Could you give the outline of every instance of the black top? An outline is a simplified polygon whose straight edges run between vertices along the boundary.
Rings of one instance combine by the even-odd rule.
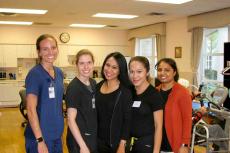
[[[116,100],[115,102],[115,99],[119,96],[120,92],[120,89],[118,89],[112,92],[113,93],[104,94],[100,92],[99,91],[97,100],[99,100],[97,104],[101,106],[98,106],[98,118],[100,119],[98,125],[98,137],[106,142],[110,142],[110,126],[112,118],[114,108]],[[109,143],[108,144],[109,146]]]
[[[95,99],[96,97],[96,105],[98,117],[98,135],[101,140],[106,143],[112,148],[113,152],[116,152],[118,146],[121,139],[127,140],[129,136],[130,123],[131,111],[131,106],[132,98],[131,91],[125,87],[121,84],[120,83],[119,89],[111,93],[107,94],[103,94],[99,91],[104,81],[102,81],[97,85]],[[107,128],[109,129],[104,129]]]
[[[162,137],[161,150],[167,152],[172,152],[172,149],[169,143],[166,131],[164,122],[163,122]],[[172,89],[170,89],[166,91],[160,90],[160,93],[163,99],[164,107],[165,110],[165,106],[167,102],[168,96],[170,93]]]
[[[151,85],[149,85],[147,89],[141,94],[139,95],[135,95],[133,100],[132,110],[132,114],[131,135],[138,138],[141,137],[149,135],[154,135],[154,123],[153,112],[158,110],[163,109],[163,104],[162,99],[158,91]]]
[[[90,78],[90,83],[92,91],[91,89],[84,84],[77,78],[74,78],[67,87],[66,96],[65,101],[66,99],[67,108],[73,108],[77,109],[77,113],[76,122],[80,130],[82,136],[87,145],[91,151],[95,151],[96,149],[96,142],[97,122],[97,116],[95,104],[95,96],[94,98],[96,84],[95,80],[91,79]],[[69,143],[74,144],[78,146],[69,128],[68,127],[67,134],[67,143]]]

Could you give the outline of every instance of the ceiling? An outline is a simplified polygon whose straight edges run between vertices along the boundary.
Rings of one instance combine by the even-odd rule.
[[[143,2],[131,0],[0,0],[0,7],[5,8],[37,9],[46,9],[49,11],[44,15],[31,15],[19,14],[8,16],[10,15],[0,15],[0,20],[11,21],[30,21],[34,22],[34,26],[58,27],[63,28],[68,28],[70,24],[76,23],[89,24],[104,24],[110,26],[105,28],[120,29],[130,29],[161,22],[164,22],[187,16],[221,9],[230,7],[230,0],[194,0],[190,2],[178,5]],[[119,19],[97,18],[91,16],[97,13],[113,13],[122,14],[137,15],[140,17],[136,18],[127,20],[123,19]],[[155,12],[158,13],[163,13],[163,15],[149,15]]]

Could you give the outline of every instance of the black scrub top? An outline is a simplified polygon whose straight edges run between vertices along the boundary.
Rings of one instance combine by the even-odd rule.
[[[154,135],[154,123],[153,112],[159,110],[163,109],[163,102],[161,97],[158,91],[151,85],[148,86],[148,87],[142,94],[138,95],[134,95],[133,103],[132,108],[132,117],[131,132],[131,136],[138,137],[136,138],[143,137],[149,135]]]
[[[74,78],[70,83],[68,87],[67,86],[66,96],[65,101],[66,99],[67,108],[75,108],[77,109],[77,113],[76,122],[80,130],[82,136],[87,145],[90,149],[91,151],[95,151],[96,149],[97,129],[97,117],[94,93],[95,95],[95,88],[96,84],[95,80],[91,79],[90,78],[90,82],[91,88],[82,83],[78,78]],[[68,127],[67,134],[67,139],[68,143],[73,143],[77,145],[78,145],[75,140],[69,128]],[[91,89],[93,90],[88,90]]]

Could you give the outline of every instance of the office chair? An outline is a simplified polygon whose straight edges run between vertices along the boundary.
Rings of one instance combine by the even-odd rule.
[[[26,89],[21,89],[19,92],[19,93],[21,100],[21,101],[19,105],[19,109],[22,115],[26,120],[27,121],[22,122],[21,125],[23,127],[25,127],[27,123],[28,117],[27,118],[26,107]]]

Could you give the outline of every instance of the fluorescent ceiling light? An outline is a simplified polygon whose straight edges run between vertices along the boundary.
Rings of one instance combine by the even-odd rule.
[[[107,26],[105,25],[91,24],[71,24],[70,27],[80,27],[93,28],[101,28]]]
[[[0,12],[5,13],[12,13],[27,14],[44,14],[48,11],[46,10],[42,10],[28,9],[20,9],[6,8],[0,8]]]
[[[22,25],[32,25],[33,22],[27,22],[13,21],[0,21],[0,24],[9,24]]]
[[[143,1],[150,2],[163,3],[176,4],[181,4],[192,1],[193,0],[135,0],[138,1]]]
[[[112,18],[126,19],[130,19],[138,17],[139,16],[133,15],[129,15],[121,14],[117,14],[103,13],[98,13],[94,15],[93,16],[93,17],[97,17]]]

